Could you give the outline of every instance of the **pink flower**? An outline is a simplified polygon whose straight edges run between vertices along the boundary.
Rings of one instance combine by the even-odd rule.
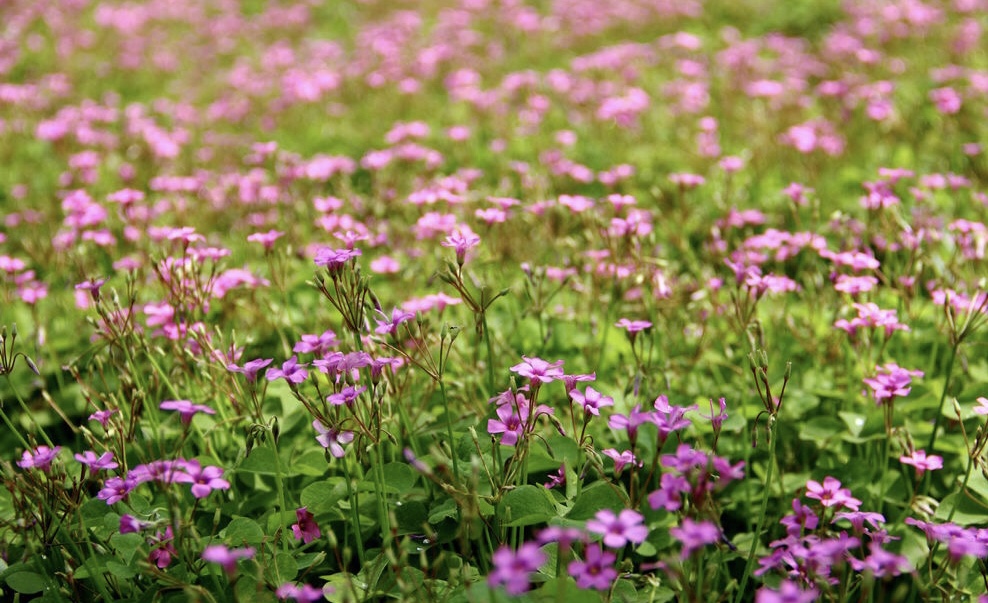
[[[904,464],[911,465],[916,468],[917,476],[921,475],[926,471],[939,469],[943,467],[943,457],[936,455],[927,456],[924,450],[916,450],[910,455],[902,455],[899,460]]]
[[[442,242],[441,246],[454,248],[458,265],[462,266],[465,261],[467,251],[479,245],[481,238],[468,229],[461,230],[457,229]]]
[[[178,554],[172,543],[174,537],[171,526],[168,526],[163,533],[158,531],[155,536],[148,539],[148,545],[152,548],[148,560],[156,565],[159,569],[163,569],[169,566],[174,556]]]
[[[510,370],[520,375],[531,379],[533,383],[548,383],[564,377],[564,373],[562,367],[564,361],[560,360],[550,363],[537,357],[533,358],[522,356],[524,362],[511,367]]]
[[[88,450],[81,454],[78,453],[73,456],[78,462],[86,466],[92,471],[96,471],[113,469],[119,466],[114,460],[112,452],[106,452],[98,457],[95,452]]]
[[[52,448],[42,445],[31,451],[24,451],[21,460],[17,462],[17,465],[24,469],[30,469],[35,468],[45,472],[50,471],[52,462],[58,454],[62,448],[61,446],[56,446]]]
[[[312,424],[313,428],[318,432],[317,440],[324,448],[328,449],[334,458],[341,458],[345,455],[345,451],[341,445],[348,444],[353,441],[354,437],[353,432],[347,431],[339,431],[335,429],[327,427],[318,420],[314,420]]]
[[[272,250],[273,244],[286,233],[274,230],[270,230],[265,233],[256,233],[252,234],[247,237],[247,242],[256,242],[262,244],[265,250]]]
[[[622,318],[614,325],[617,327],[626,329],[629,334],[634,334],[649,329],[654,325],[651,322],[643,320],[631,320],[627,318]]]
[[[629,542],[639,544],[647,538],[649,531],[643,523],[644,517],[636,511],[628,509],[622,510],[619,515],[615,515],[611,510],[605,509],[597,512],[594,519],[588,521],[586,527],[589,532],[604,535],[603,542],[606,546],[613,548],[622,548]]]
[[[685,559],[690,557],[693,552],[707,545],[718,542],[721,538],[721,531],[716,525],[708,521],[696,522],[689,518],[684,518],[680,526],[668,529],[671,536],[684,543],[680,558]]]
[[[887,400],[908,395],[911,390],[910,386],[912,377],[922,377],[924,373],[918,370],[910,370],[902,368],[894,363],[888,363],[882,366],[877,367],[877,375],[873,378],[865,378],[863,382],[872,389],[875,400],[879,404]]]
[[[181,422],[185,425],[189,425],[194,415],[200,412],[211,415],[215,415],[216,411],[206,405],[194,404],[188,400],[167,400],[160,403],[159,408],[163,410],[173,410],[179,412]]]
[[[255,553],[255,549],[251,547],[235,549],[231,549],[222,544],[206,546],[201,555],[203,560],[221,565],[226,573],[232,577],[236,571],[236,564],[239,559],[246,559],[253,558]]]
[[[807,481],[807,491],[806,496],[809,498],[819,500],[824,507],[843,507],[855,511],[859,509],[861,501],[852,497],[849,489],[841,487],[841,482],[835,478],[828,476],[824,479],[823,485],[813,480]]]
[[[326,594],[330,594],[333,590],[326,586],[326,590],[317,588],[307,584],[300,586],[293,583],[283,583],[276,591],[276,596],[282,600],[292,599],[299,602],[311,603],[317,601],[323,601]]]
[[[305,368],[305,364],[299,365],[296,356],[293,355],[290,359],[286,360],[282,365],[280,369],[272,368],[267,370],[265,376],[268,381],[273,381],[279,378],[284,378],[292,384],[297,385],[305,381],[308,377],[308,372]]]
[[[529,575],[539,569],[546,561],[546,555],[537,544],[528,542],[521,545],[516,552],[506,546],[502,546],[493,554],[492,561],[494,566],[488,577],[488,584],[492,587],[503,585],[507,594],[512,595],[521,595],[530,589]]]
[[[296,510],[297,522],[291,526],[294,535],[297,540],[302,540],[305,545],[321,536],[320,530],[312,513],[308,511],[306,507],[301,507]]]
[[[596,590],[605,591],[609,590],[618,573],[613,565],[617,556],[612,552],[603,550],[597,543],[586,546],[584,553],[584,559],[571,561],[567,567],[567,571],[576,581],[578,587],[585,589],[592,588]]]
[[[224,472],[222,468],[214,466],[201,467],[200,463],[196,460],[184,461],[183,471],[174,474],[172,481],[178,483],[192,483],[191,492],[196,499],[208,496],[213,490],[226,490],[230,488],[230,483],[222,478]]]
[[[584,408],[585,413],[591,414],[595,416],[599,416],[599,408],[614,405],[614,399],[608,396],[605,396],[588,385],[584,394],[575,389],[569,392],[569,397]]]
[[[976,401],[979,405],[974,408],[974,412],[979,415],[983,416],[988,415],[988,398],[984,397],[978,397]]]

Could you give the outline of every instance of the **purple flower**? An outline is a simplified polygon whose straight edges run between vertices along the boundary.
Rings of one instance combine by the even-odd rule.
[[[284,378],[292,384],[298,385],[307,379],[308,375],[308,371],[304,368],[306,365],[299,365],[297,361],[297,357],[293,355],[290,359],[286,360],[282,365],[280,369],[274,368],[268,369],[265,376],[268,381],[273,381],[279,378]]]
[[[798,584],[788,580],[784,580],[779,586],[778,590],[773,590],[767,586],[762,588],[756,593],[755,603],[812,603],[817,600],[819,594],[816,588],[812,587],[807,590],[802,590]]]
[[[222,544],[206,546],[201,555],[203,560],[221,565],[226,573],[232,577],[235,573],[238,559],[253,558],[255,553],[255,549],[251,547],[235,549],[231,549]]]
[[[440,244],[441,246],[454,248],[458,264],[462,266],[465,261],[467,251],[479,245],[481,238],[467,228],[463,231],[457,229],[442,242]]]
[[[354,387],[352,386],[348,386],[339,392],[327,396],[326,400],[333,405],[348,405],[355,401],[360,394],[368,390],[363,386]]]
[[[669,531],[672,536],[683,543],[681,558],[685,560],[691,556],[695,551],[707,545],[718,542],[721,538],[721,531],[716,525],[708,521],[695,522],[689,518],[684,518],[680,526],[671,528]]]
[[[663,473],[660,479],[660,488],[652,492],[648,497],[649,504],[652,509],[656,509],[662,508],[670,512],[678,511],[682,505],[682,495],[689,492],[691,488],[689,481],[685,477],[669,473]]]
[[[63,447],[57,446],[50,448],[44,445],[41,445],[32,451],[27,450],[23,452],[21,460],[17,462],[17,465],[24,469],[30,469],[35,468],[45,472],[50,471],[52,462]]]
[[[510,368],[511,371],[528,378],[534,383],[538,384],[551,382],[555,380],[564,378],[564,373],[562,368],[563,362],[561,359],[553,363],[548,362],[539,358],[533,358],[522,356],[524,362],[518,364]]]
[[[632,451],[628,450],[620,452],[613,448],[602,450],[603,454],[614,460],[615,468],[615,474],[619,476],[624,467],[629,464],[633,464],[642,467],[642,462],[637,460]]]
[[[325,267],[331,274],[335,274],[342,270],[346,263],[362,254],[361,249],[335,249],[323,248],[318,251],[314,260],[315,265]]]
[[[107,470],[116,468],[120,465],[114,461],[112,452],[106,452],[98,457],[95,452],[88,450],[81,454],[78,453],[73,456],[78,462],[84,465],[94,472],[102,470]]]
[[[396,307],[392,311],[390,318],[382,312],[378,312],[385,320],[375,319],[377,326],[374,333],[381,335],[389,334],[390,335],[397,335],[397,330],[399,325],[412,319],[416,316],[413,312],[408,312]]]
[[[298,353],[312,353],[318,356],[323,356],[330,351],[334,347],[340,344],[333,330],[325,330],[321,335],[307,334],[301,335],[300,341],[295,344],[292,351]]]
[[[291,526],[294,535],[297,540],[302,540],[305,545],[321,536],[320,530],[312,513],[308,511],[306,507],[296,509],[297,523]]]
[[[910,455],[902,455],[899,460],[904,464],[911,465],[916,468],[917,476],[921,476],[926,470],[936,470],[943,467],[943,457],[936,455],[930,455],[928,458],[924,450],[916,450]]]
[[[548,475],[548,481],[544,484],[543,484],[546,489],[551,489],[561,485],[566,485],[565,463],[559,467],[556,473]]]
[[[120,517],[119,529],[119,533],[123,534],[130,533],[135,533],[139,532],[149,525],[151,525],[137,519],[137,518],[129,514],[125,514]]]
[[[201,467],[200,463],[196,459],[184,463],[183,471],[175,474],[171,481],[178,483],[192,483],[191,492],[195,498],[203,498],[209,495],[212,490],[225,490],[230,488],[230,483],[222,478],[224,472],[222,468],[214,466]]]
[[[641,425],[651,420],[652,413],[648,412],[642,413],[640,405],[636,405],[629,413],[628,415],[614,414],[609,417],[608,424],[612,429],[625,430],[629,439],[632,443],[636,442],[638,429]]]
[[[639,544],[647,538],[649,531],[643,523],[644,517],[636,511],[628,509],[622,510],[618,516],[608,508],[597,512],[594,519],[589,520],[586,525],[588,532],[604,535],[603,541],[606,546],[613,548],[622,548],[629,542]]]
[[[853,511],[858,511],[861,501],[852,497],[849,489],[845,488],[841,488],[841,482],[835,478],[827,476],[822,484],[813,480],[807,481],[807,491],[806,496],[809,498],[819,500],[824,507],[831,507],[835,506],[848,508]]]
[[[254,383],[260,370],[268,366],[274,359],[260,359],[260,358],[248,362],[242,367],[239,366],[233,363],[228,364],[226,368],[230,371],[243,374],[248,383]]]
[[[199,404],[195,404],[188,400],[167,400],[160,403],[159,408],[163,410],[173,410],[179,412],[181,422],[185,425],[189,425],[194,415],[200,412],[206,414],[213,415],[217,412],[208,406]]]
[[[701,414],[700,416],[709,420],[715,431],[719,431],[724,421],[727,419],[728,415],[726,411],[726,400],[722,396],[719,400],[719,413],[714,416],[713,407],[713,400],[710,398],[711,414],[709,415],[705,415]]]
[[[276,591],[276,596],[282,600],[292,599],[299,602],[306,603],[310,603],[324,600],[326,594],[331,594],[332,590],[326,591],[307,584],[300,586],[293,583],[283,583]]]
[[[615,554],[609,551],[604,551],[598,544],[594,543],[586,546],[584,553],[584,559],[571,561],[567,567],[568,572],[576,581],[578,587],[585,589],[591,588],[602,591],[608,590],[619,573],[613,566],[616,559]]]
[[[575,389],[569,392],[569,397],[582,406],[583,406],[585,413],[591,414],[595,416],[599,416],[599,407],[614,406],[614,399],[608,396],[605,396],[588,385],[584,394]]]
[[[552,542],[556,542],[561,549],[569,548],[574,542],[584,540],[586,536],[585,532],[577,528],[550,525],[543,529],[538,534],[538,543],[545,544]]]
[[[112,415],[118,412],[115,408],[111,410],[103,410],[97,411],[93,413],[89,416],[89,420],[99,422],[105,430],[108,426],[109,420]]]
[[[335,458],[341,458],[345,455],[345,451],[341,445],[348,444],[353,441],[354,437],[353,432],[347,431],[339,431],[335,429],[327,427],[318,420],[314,420],[312,424],[313,428],[318,432],[317,440],[324,448],[328,449]]]
[[[867,571],[880,578],[897,576],[904,573],[909,573],[913,569],[908,559],[904,556],[898,555],[885,550],[877,542],[869,542],[870,553],[863,561],[852,557],[849,561],[852,567],[859,572]]]
[[[894,363],[888,363],[877,368],[877,375],[873,378],[867,378],[862,381],[873,390],[874,399],[879,403],[898,397],[908,396],[911,390],[910,386],[912,377],[922,377],[924,373],[918,370],[910,370],[902,368]]]
[[[492,587],[503,585],[508,595],[519,595],[530,590],[529,574],[537,571],[546,560],[546,556],[536,543],[523,543],[516,552],[505,546],[500,547],[493,555],[492,560],[494,567],[488,577],[488,584]]]
[[[163,569],[169,566],[174,556],[178,554],[172,543],[174,537],[171,526],[168,526],[163,533],[159,531],[155,536],[148,539],[148,544],[151,548],[149,555],[149,561],[155,564],[159,569]]]
[[[105,481],[104,486],[97,495],[97,499],[104,500],[109,506],[126,498],[129,493],[137,486],[137,481],[132,478],[111,477]]]
[[[622,318],[614,325],[617,327],[626,329],[629,335],[634,335],[642,331],[649,329],[654,325],[651,322],[642,320],[631,320],[626,318]]]

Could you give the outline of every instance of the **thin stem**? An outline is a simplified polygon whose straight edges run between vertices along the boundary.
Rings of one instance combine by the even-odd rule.
[[[927,454],[932,455],[935,451],[934,447],[938,436],[938,431],[942,418],[943,407],[950,387],[953,368],[956,357],[959,342],[951,345],[947,363],[945,382],[941,394],[937,412],[935,418],[933,428],[927,448]]]
[[[765,522],[770,495],[770,486],[772,481],[775,463],[776,441],[777,439],[774,434],[774,419],[770,417],[768,424],[769,452],[768,465],[762,499],[762,506],[757,524],[754,531],[751,545],[748,553],[744,572],[735,601],[735,603],[740,603],[745,593],[745,589],[753,567],[757,546],[761,536],[762,528]]]

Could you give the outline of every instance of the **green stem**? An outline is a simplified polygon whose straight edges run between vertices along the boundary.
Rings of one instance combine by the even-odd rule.
[[[284,519],[284,515],[287,510],[287,505],[283,483],[283,473],[277,444],[272,433],[271,438],[271,444],[274,455],[276,476],[275,477],[276,489],[280,507],[279,511],[280,515],[278,522],[280,528],[283,528]],[[283,533],[281,537],[282,547],[286,553],[289,549],[288,540]]]
[[[487,354],[487,371],[488,391],[485,393],[489,396],[493,396],[495,392],[494,363],[494,358],[491,338],[487,321],[486,312],[481,313],[483,331]]]
[[[347,498],[350,502],[351,520],[355,533],[355,538],[359,562],[361,567],[365,567],[365,555],[362,538],[362,532],[360,528],[359,507],[359,500],[357,491],[353,487],[352,479],[347,462],[343,458],[342,463],[348,494]]]
[[[776,441],[773,418],[770,418],[768,427],[769,451],[768,466],[762,498],[762,506],[757,524],[754,528],[752,542],[748,553],[744,572],[735,601],[735,603],[740,603],[745,593],[745,588],[751,573],[758,543],[761,536],[762,528],[765,522],[770,495],[770,486],[772,481],[775,463]]]
[[[460,477],[456,449],[453,435],[452,422],[444,380],[441,375],[439,381],[441,395],[446,423],[447,437],[450,449],[450,454],[452,459],[453,471],[454,476],[458,481]]]
[[[953,344],[950,348],[947,364],[945,382],[942,390],[933,428],[927,448],[927,455],[932,455],[935,451],[934,447],[937,439],[938,431],[942,418],[943,407],[948,393],[951,381],[953,368],[958,346],[960,344]]]

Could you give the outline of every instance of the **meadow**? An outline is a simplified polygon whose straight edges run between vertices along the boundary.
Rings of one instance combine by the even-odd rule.
[[[988,602],[988,148],[988,0],[8,0],[0,2],[0,576],[5,601],[225,601],[653,603]]]

